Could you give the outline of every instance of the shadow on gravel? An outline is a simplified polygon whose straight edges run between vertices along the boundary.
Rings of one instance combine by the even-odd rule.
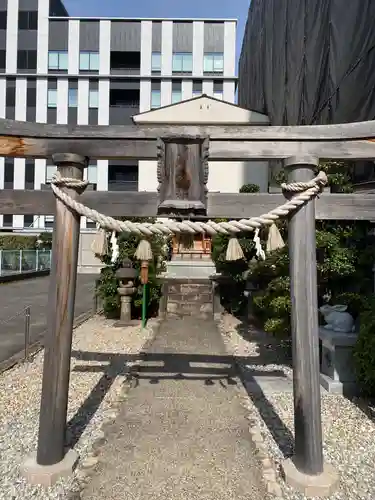
[[[236,328],[239,335],[246,341],[256,343],[257,357],[252,356],[239,358],[236,359],[242,383],[248,395],[279,448],[285,458],[292,457],[294,450],[294,436],[281,419],[272,403],[267,397],[261,386],[258,382],[259,376],[253,366],[282,365],[292,368],[291,341],[276,338],[269,335],[257,328],[247,321],[242,321]],[[271,370],[273,371],[262,372],[262,376],[273,379],[278,378],[273,381],[276,387],[278,382],[286,379],[285,373],[281,370]]]
[[[108,393],[117,377],[126,373],[127,363],[136,359],[136,357],[128,355],[93,353],[82,351],[72,351],[72,356],[78,360],[83,361],[101,361],[107,364],[96,366],[89,365],[85,366],[75,366],[72,371],[75,372],[102,372],[102,375],[74,416],[67,422],[66,443],[68,447],[72,448],[76,445],[84,431],[100,406],[106,395]]]
[[[196,354],[143,353],[139,355],[121,355],[114,353],[103,353],[79,351],[73,351],[72,356],[82,362],[97,362],[102,364],[94,365],[76,365],[72,371],[85,373],[89,372],[102,373],[101,377],[72,419],[68,422],[66,442],[67,446],[74,447],[98,409],[117,376],[127,374],[133,382],[133,388],[137,388],[142,380],[147,381],[151,384],[157,384],[161,381],[168,379],[201,382],[208,386],[212,386],[218,383],[223,387],[231,385],[236,385],[241,377],[238,367],[248,359],[240,357]],[[283,372],[277,371],[267,373],[273,376],[282,376]],[[262,376],[265,372],[254,370],[254,376]],[[137,363],[129,369],[128,363]],[[255,357],[252,362],[256,361]]]

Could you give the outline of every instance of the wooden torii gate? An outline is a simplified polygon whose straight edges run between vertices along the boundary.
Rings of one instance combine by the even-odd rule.
[[[2,119],[0,123],[0,156],[39,158],[52,158],[62,176],[81,180],[89,158],[151,160],[160,158],[160,149],[167,143],[205,143],[205,161],[269,160],[282,158],[290,182],[306,182],[311,180],[319,159],[337,159],[350,160],[375,158],[375,121],[342,125],[293,127],[215,126],[76,126],[34,124]],[[323,459],[320,393],[315,228],[315,219],[338,220],[375,220],[375,199],[373,195],[329,194],[307,202],[289,216],[289,240],[292,311],[294,411],[295,421],[295,456],[284,468],[286,479],[303,490],[310,485],[322,485],[321,493],[330,491],[334,475]],[[44,367],[38,443],[34,478],[50,472],[57,475],[67,467],[64,446],[68,397],[73,320],[78,252],[80,217],[53,195],[52,191],[0,190],[0,214],[31,214],[40,215],[55,214],[52,266],[48,310],[48,331],[45,341]],[[64,189],[70,196],[87,206],[109,216],[145,217],[157,215],[159,194],[144,192],[86,192],[81,194],[79,189]],[[275,208],[285,201],[283,195],[267,194],[240,194],[208,193],[206,219],[221,218],[238,219],[258,216]]]

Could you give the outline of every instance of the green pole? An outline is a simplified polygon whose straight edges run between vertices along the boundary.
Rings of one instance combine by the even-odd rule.
[[[143,287],[143,291],[142,310],[142,328],[145,328],[146,324],[146,313],[147,309],[146,296],[146,290],[147,284],[144,284]]]

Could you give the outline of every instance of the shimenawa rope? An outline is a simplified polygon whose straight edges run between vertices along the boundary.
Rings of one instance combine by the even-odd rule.
[[[253,217],[248,219],[234,220],[226,222],[202,221],[194,221],[186,220],[181,222],[169,220],[157,221],[153,223],[144,223],[118,220],[100,213],[76,201],[61,188],[83,189],[87,186],[88,181],[74,179],[62,177],[58,171],[52,179],[51,186],[54,194],[58,199],[72,210],[83,216],[95,222],[102,228],[109,231],[133,233],[143,236],[151,236],[155,234],[169,235],[183,233],[207,233],[211,235],[222,234],[228,234],[233,236],[237,233],[244,231],[251,231],[262,226],[269,226],[282,217],[287,215],[294,210],[319,194],[327,183],[327,175],[321,170],[316,177],[308,182],[297,182],[288,184],[284,183],[280,186],[284,192],[297,193],[293,198],[280,206],[258,217]]]

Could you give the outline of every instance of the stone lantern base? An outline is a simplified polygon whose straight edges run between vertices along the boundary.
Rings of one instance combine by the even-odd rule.
[[[120,320],[116,322],[114,326],[117,327],[135,326],[140,324],[140,320],[135,320],[131,319],[131,309],[132,297],[136,290],[132,282],[129,282],[125,285],[121,284],[121,285],[117,290],[120,296],[121,305],[120,316]]]

